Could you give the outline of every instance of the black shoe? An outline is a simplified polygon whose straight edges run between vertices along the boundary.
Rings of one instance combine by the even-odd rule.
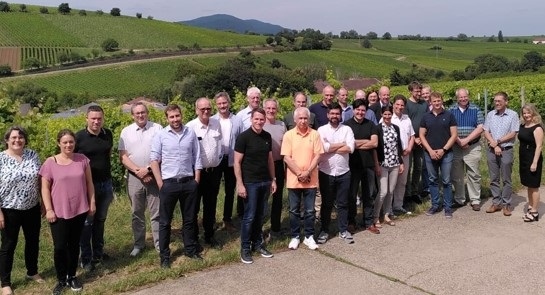
[[[455,201],[454,200],[451,206],[452,209],[457,209],[465,206],[465,204],[462,204]]]
[[[170,267],[170,260],[168,259],[164,259],[166,260],[162,260],[160,266],[161,264],[161,268],[164,269],[169,269]]]
[[[262,257],[267,258],[272,258],[273,256],[273,254],[264,247],[262,246],[260,247],[256,250]]]
[[[205,243],[211,247],[212,248],[220,250],[222,249],[223,245],[213,237],[205,239]]]
[[[86,272],[90,272],[94,271],[95,267],[94,267],[93,263],[89,262],[82,262],[81,264],[81,268]]]
[[[247,250],[241,250],[241,261],[246,264],[251,264],[253,263],[253,259],[251,253],[251,251]]]
[[[58,282],[54,288],[52,294],[55,295],[61,295],[66,287],[67,287],[67,282],[65,281],[58,281]]]
[[[186,256],[192,259],[201,261],[204,260],[200,253],[196,253],[194,254],[186,254]]]
[[[199,253],[203,252],[204,250],[203,246],[199,243],[197,243],[195,247],[196,252]]]
[[[411,196],[410,200],[415,203],[417,204],[421,204],[423,203],[422,198],[418,195],[414,195],[412,196]]]
[[[77,292],[82,290],[83,288],[82,284],[79,281],[76,277],[72,277],[67,280],[67,286],[70,287],[71,290]]]

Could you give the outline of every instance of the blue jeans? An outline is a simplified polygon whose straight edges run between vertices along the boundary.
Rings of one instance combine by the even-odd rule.
[[[96,210],[94,216],[87,216],[84,226],[80,241],[81,253],[81,262],[84,264],[90,263],[92,259],[102,259],[104,244],[104,227],[109,207],[113,199],[113,188],[111,179],[101,182],[94,182]]]
[[[247,195],[243,200],[244,206],[244,212],[241,225],[241,249],[244,250],[258,249],[262,246],[262,226],[264,215],[265,202],[270,191],[271,181],[262,181],[264,182],[250,183],[243,183],[246,189]]]
[[[290,216],[290,220],[291,238],[300,238],[300,208],[301,202],[303,202],[304,208],[304,229],[305,237],[309,237],[314,235],[315,211],[314,206],[317,188],[295,189],[288,188],[289,210]]]
[[[436,208],[440,208],[439,186],[438,182],[439,178],[439,169],[441,174],[441,179],[443,186],[443,204],[445,211],[451,210],[452,198],[452,188],[451,181],[450,177],[453,158],[453,152],[449,151],[444,155],[442,159],[438,160],[432,160],[430,156],[427,152],[424,153],[424,157],[426,166],[429,176],[429,185],[432,203],[432,207]]]

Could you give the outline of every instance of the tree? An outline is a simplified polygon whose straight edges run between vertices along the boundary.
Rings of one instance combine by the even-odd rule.
[[[370,40],[378,39],[378,36],[376,32],[371,31],[366,34],[366,38]]]
[[[71,10],[68,3],[61,3],[58,7],[58,12],[64,15],[69,14],[70,14]]]
[[[496,39],[494,35],[490,36],[487,40],[487,42],[496,42]]]
[[[30,70],[39,69],[42,67],[42,63],[36,58],[33,57],[26,59],[23,64],[23,65],[26,70]]]
[[[372,45],[369,39],[368,38],[364,38],[361,42],[361,45],[365,48],[371,48],[372,46]]]
[[[136,17],[139,19],[143,18],[142,17],[142,13],[136,13]]]
[[[271,67],[274,68],[281,68],[282,66],[281,62],[277,59],[276,58],[272,60],[271,63]]]
[[[113,38],[109,38],[105,40],[104,40],[101,45],[102,49],[107,52],[111,52],[115,51],[119,49],[119,43],[115,40]]]
[[[98,15],[102,15],[105,13],[101,10],[97,10],[96,13]]]
[[[457,35],[457,41],[469,41],[469,39],[467,35],[463,33],[461,33]]]
[[[63,64],[70,61],[70,55],[65,52],[63,52],[58,55],[58,61],[62,64]]]
[[[387,32],[383,34],[382,39],[387,40],[391,40],[392,38],[391,34],[388,32]]]
[[[24,13],[28,12],[28,10],[26,4],[20,4],[19,7],[19,11]]]
[[[277,36],[274,37],[274,42],[275,40],[276,45],[281,45],[282,43],[282,37],[277,35]]]
[[[48,8],[46,7],[41,6],[39,10],[41,14],[48,14]]]
[[[497,39],[498,37],[498,42],[504,42],[503,34],[501,30],[498,32],[498,36]]]
[[[81,16],[86,16],[87,14],[88,13],[84,10],[79,10],[78,14]]]
[[[11,10],[11,9],[8,3],[4,1],[0,1],[0,12],[10,12]]]
[[[111,9],[110,14],[113,16],[120,16],[121,14],[121,10],[118,8],[115,7]]]
[[[545,59],[542,54],[536,51],[529,51],[523,56],[522,61],[522,66],[523,70],[527,70],[538,71],[541,66],[545,65]]]
[[[269,46],[270,45],[274,42],[274,38],[270,36],[266,38],[266,42]]]
[[[148,20],[153,20],[153,16],[149,15],[147,17]]]

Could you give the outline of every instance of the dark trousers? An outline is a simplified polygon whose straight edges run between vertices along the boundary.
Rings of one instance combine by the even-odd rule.
[[[367,228],[373,224],[373,215],[374,201],[373,188],[375,185],[375,173],[373,168],[367,167],[356,169],[351,169],[350,198],[348,204],[348,224],[356,224],[357,209],[356,202],[356,198],[361,185],[361,200],[363,208],[363,225]]]
[[[196,253],[196,248],[197,242],[195,239],[195,211],[197,196],[197,184],[193,177],[187,177],[179,179],[165,179],[159,193],[160,197],[160,202],[159,241],[160,255],[161,261],[170,260],[170,248],[169,248],[171,233],[171,224],[175,207],[179,201],[182,217],[182,236],[184,245],[184,249],[187,255],[192,255]]]
[[[105,223],[109,207],[113,199],[113,193],[112,180],[101,181],[103,182],[94,182],[96,210],[95,214],[92,216],[87,216],[81,236],[80,244],[81,250],[81,262],[84,264],[90,263],[92,259],[101,260],[104,253],[104,231]]]
[[[204,234],[205,240],[212,238],[214,234],[214,228],[216,221],[217,198],[221,179],[220,169],[217,167],[212,168],[203,168],[201,171],[201,178],[198,187],[198,191],[194,218],[195,220],[195,225],[194,229],[195,233],[195,238],[198,242],[199,229],[197,220],[200,209],[200,204],[202,199],[203,215],[203,219],[202,223],[204,230]]]
[[[50,224],[54,247],[54,263],[58,282],[59,281],[66,281],[67,277],[75,277],[78,264],[79,248],[79,243],[82,233],[87,215],[87,213],[84,213],[69,219],[58,218],[55,222]]]
[[[350,192],[351,176],[351,172],[349,171],[344,174],[337,176],[332,176],[319,171],[319,184],[322,198],[321,213],[321,231],[329,232],[329,227],[331,220],[331,215],[334,202],[336,200],[337,208],[337,219],[339,232],[342,233],[347,230],[348,224],[348,201]]]
[[[32,276],[38,273],[39,238],[41,225],[41,217],[40,206],[39,205],[27,210],[1,209],[4,216],[4,229],[0,230],[1,237],[0,256],[0,271],[1,287],[11,286],[11,274],[14,258],[14,254],[18,241],[20,227],[23,229],[25,240],[25,248],[24,252],[25,258],[25,263],[27,270],[27,275]]]
[[[285,178],[285,166],[283,160],[279,160],[274,162],[275,168],[276,185],[277,187],[276,192],[272,196],[270,216],[271,224],[271,231],[278,232],[281,230],[281,220],[282,208],[283,194]],[[265,206],[267,206],[269,202],[265,202]],[[267,210],[265,210],[265,214],[267,214]]]
[[[266,199],[270,191],[271,181],[263,181],[265,182],[251,183],[244,183],[248,195],[243,199],[244,205],[244,215],[241,224],[241,250],[259,249],[262,245],[262,226]]]
[[[228,165],[229,160],[227,155],[224,155],[223,159],[219,166],[220,173],[219,178],[223,175],[224,185],[224,194],[225,196],[224,201],[223,222],[232,222],[232,214],[235,196],[236,183],[236,179],[234,173],[234,167]],[[240,198],[237,198],[237,215],[242,216],[244,209],[243,203]]]

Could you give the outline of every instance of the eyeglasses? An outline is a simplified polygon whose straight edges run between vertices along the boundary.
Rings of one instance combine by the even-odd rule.
[[[199,110],[202,112],[209,111],[213,110],[210,108],[200,108]]]

